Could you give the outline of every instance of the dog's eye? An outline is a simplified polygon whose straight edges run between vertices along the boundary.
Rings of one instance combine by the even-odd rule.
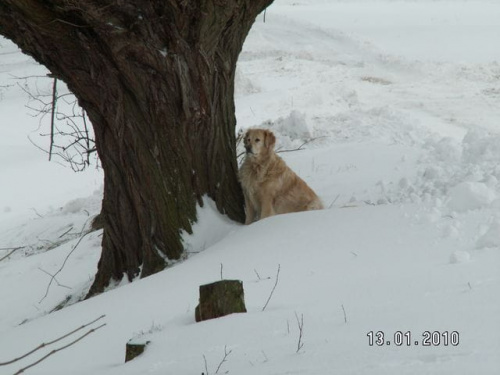
[[[256,141],[254,142],[260,142],[260,139],[258,138],[254,140]]]

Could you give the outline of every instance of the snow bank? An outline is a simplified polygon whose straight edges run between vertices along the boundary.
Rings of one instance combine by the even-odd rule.
[[[496,219],[493,223],[491,223],[485,233],[478,239],[477,244],[477,248],[500,248],[500,219]]]
[[[209,197],[203,197],[203,207],[198,207],[197,212],[197,222],[192,225],[193,234],[190,234],[184,231],[181,235],[182,241],[187,255],[195,254],[203,251],[212,246],[227,236],[233,231],[239,227],[240,225],[232,221],[227,217],[219,213],[214,202]]]
[[[450,256],[450,263],[454,264],[457,263],[464,263],[469,262],[471,257],[470,256],[469,252],[465,251],[454,251]]]
[[[494,191],[487,186],[486,184],[478,182],[463,182],[451,188],[449,194],[450,199],[448,205],[452,210],[461,211],[480,209],[489,206],[497,197]]]

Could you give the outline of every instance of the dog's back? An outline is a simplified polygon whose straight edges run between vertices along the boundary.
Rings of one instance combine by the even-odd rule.
[[[307,183],[291,170],[279,156],[274,155],[282,166],[283,171],[278,178],[272,180],[272,194],[275,195],[274,206],[277,214],[322,209],[323,206],[319,198],[311,188],[307,184]]]

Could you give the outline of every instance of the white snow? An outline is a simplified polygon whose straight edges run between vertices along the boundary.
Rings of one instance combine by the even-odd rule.
[[[461,211],[477,209],[487,207],[496,199],[496,195],[493,189],[489,188],[486,184],[477,182],[463,182],[450,189],[450,196],[449,207],[457,211]]]
[[[500,248],[500,218],[495,218],[493,222],[487,226],[485,233],[479,238],[477,244],[479,248],[487,247],[496,248]]]
[[[184,231],[182,234],[182,238],[185,250],[187,255],[194,254],[201,252],[212,246],[221,240],[234,230],[235,226],[234,222],[225,216],[219,214],[213,201],[207,197],[203,197],[203,207],[198,207],[197,214],[197,222],[193,224],[193,232],[197,235],[191,235]]]
[[[454,251],[450,256],[450,263],[462,263],[470,261],[470,253],[466,251]]]
[[[46,70],[18,51],[10,42],[0,39],[0,308],[0,362],[8,361],[105,314],[98,322],[13,364],[0,367],[0,374],[12,374],[104,322],[105,326],[25,372],[29,374],[121,374],[215,374],[220,363],[219,374],[371,374],[471,374],[494,375],[500,372],[500,155],[500,22],[500,3],[492,0],[278,0],[266,11],[266,22],[259,16],[242,50],[236,74],[236,107],[239,130],[261,126],[275,131],[279,151],[301,149],[280,154],[289,165],[315,189],[326,205],[326,210],[277,216],[244,227],[217,213],[211,200],[205,199],[192,235],[182,233],[188,257],[167,270],[139,281],[115,283],[105,294],[77,303],[92,283],[100,255],[101,231],[82,236],[99,210],[102,196],[102,172],[94,169],[78,174],[48,159],[28,141],[27,135],[39,145],[47,141],[37,120],[28,115],[26,94],[15,83],[25,84],[26,80],[12,78],[46,74]],[[247,312],[201,323],[193,321],[199,286],[222,277],[243,280]],[[422,346],[424,331],[459,332],[460,344]],[[143,355],[124,365],[125,344],[131,339],[150,342]],[[367,333],[382,331],[392,345],[370,346]],[[411,332],[411,346],[396,346],[393,339],[396,332]],[[27,85],[50,91],[51,80],[32,78]],[[303,347],[297,352],[299,332],[296,316],[304,316]],[[266,309],[261,311],[276,281],[278,266],[280,270],[277,286]]]

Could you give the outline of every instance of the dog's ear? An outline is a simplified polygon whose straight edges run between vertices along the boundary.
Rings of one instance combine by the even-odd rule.
[[[276,142],[276,140],[275,136],[271,131],[267,130],[265,130],[265,137],[264,141],[265,147],[269,149],[273,149]]]

